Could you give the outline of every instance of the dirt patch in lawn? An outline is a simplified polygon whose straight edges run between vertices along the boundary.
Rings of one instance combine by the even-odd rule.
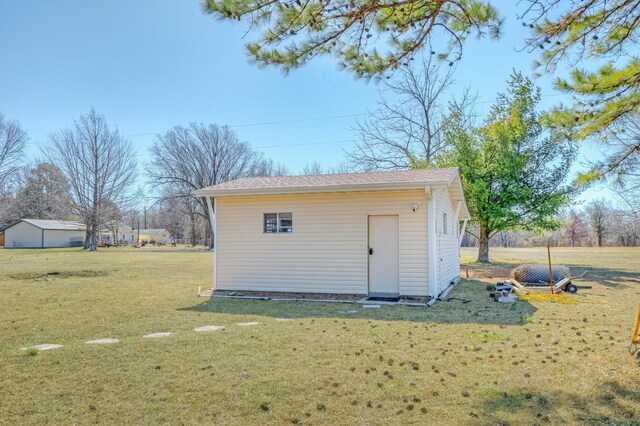
[[[18,280],[38,280],[56,278],[88,277],[103,277],[109,274],[107,271],[101,270],[79,270],[75,271],[60,271],[38,272],[23,272],[11,274],[8,277]]]

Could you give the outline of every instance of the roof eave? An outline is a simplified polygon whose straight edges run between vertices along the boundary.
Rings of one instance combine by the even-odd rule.
[[[198,197],[216,197],[239,196],[276,195],[306,194],[323,193],[365,192],[376,191],[417,190],[423,190],[426,185],[447,187],[447,181],[431,181],[429,182],[423,182],[371,184],[341,185],[320,186],[314,187],[307,186],[279,188],[247,189],[224,189],[218,190],[205,188],[193,191],[192,194]]]

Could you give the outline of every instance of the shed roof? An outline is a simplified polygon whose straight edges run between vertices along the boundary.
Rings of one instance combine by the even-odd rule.
[[[445,186],[453,189],[451,197],[458,201],[462,201],[461,218],[467,218],[468,214],[458,168],[434,169],[335,174],[253,177],[243,178],[207,187],[194,191],[195,196],[206,197],[299,194],[309,193],[352,192],[370,191],[424,189],[427,185],[434,186]]]
[[[21,219],[25,222],[42,229],[49,230],[58,230],[81,231],[85,231],[86,227],[83,223],[71,221],[50,220],[34,219]]]

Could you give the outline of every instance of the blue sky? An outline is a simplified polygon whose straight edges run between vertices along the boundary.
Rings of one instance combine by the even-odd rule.
[[[70,126],[73,120],[93,106],[136,145],[141,163],[146,161],[146,152],[154,138],[153,134],[191,121],[232,125],[240,137],[296,173],[308,162],[317,161],[326,167],[341,163],[354,138],[352,128],[358,115],[375,108],[379,85],[354,79],[350,74],[338,70],[333,58],[320,58],[285,77],[278,69],[257,67],[247,60],[244,49],[246,25],[242,23],[224,23],[202,13],[200,0],[140,0],[136,1],[112,0],[107,2],[66,0],[56,2],[0,0],[0,43],[4,63],[0,68],[0,112],[20,121],[32,138],[27,151],[31,158],[37,157],[50,132]],[[457,65],[452,95],[459,94],[466,85],[478,91],[481,108],[488,108],[498,92],[505,90],[508,77],[514,69],[532,75],[531,64],[536,55],[517,51],[523,46],[526,33],[516,18],[517,2],[499,2],[506,24],[501,41],[472,40],[465,47],[462,61]],[[553,90],[550,75],[536,79],[543,91],[542,107],[546,108],[567,99]],[[586,200],[610,195],[609,190],[594,188],[581,197]],[[583,150],[580,162],[599,153],[588,145]],[[321,120],[307,119],[339,116]],[[278,122],[259,126],[252,124]]]

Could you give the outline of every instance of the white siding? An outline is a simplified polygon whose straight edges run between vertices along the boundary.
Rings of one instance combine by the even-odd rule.
[[[426,196],[425,191],[393,191],[360,193],[225,197],[217,198],[217,213],[218,229],[216,253],[217,261],[217,288],[223,290],[245,290],[366,294],[368,290],[367,267],[367,215],[384,214],[399,214],[400,262],[400,293],[404,295],[428,295],[427,219]],[[293,212],[293,234],[263,234],[263,213],[274,213]],[[422,202],[416,213],[411,210],[411,203]]]
[[[439,267],[438,274],[440,291],[443,291],[450,283],[454,279],[459,276],[460,262],[460,255],[458,235],[458,220],[455,216],[457,207],[452,204],[451,198],[447,189],[437,189],[434,194],[436,198],[436,210],[439,258],[437,263]],[[446,234],[443,228],[443,213],[447,214],[447,229]]]
[[[82,247],[85,237],[85,231],[59,230],[44,230],[44,247],[48,248],[63,247]]]
[[[84,239],[85,231],[61,230],[44,230],[26,222],[21,222],[5,230],[5,248],[40,248],[44,247],[47,248],[62,247],[81,246]]]
[[[19,222],[19,223],[5,230],[5,248],[42,248],[42,230],[39,228],[26,222]]]

